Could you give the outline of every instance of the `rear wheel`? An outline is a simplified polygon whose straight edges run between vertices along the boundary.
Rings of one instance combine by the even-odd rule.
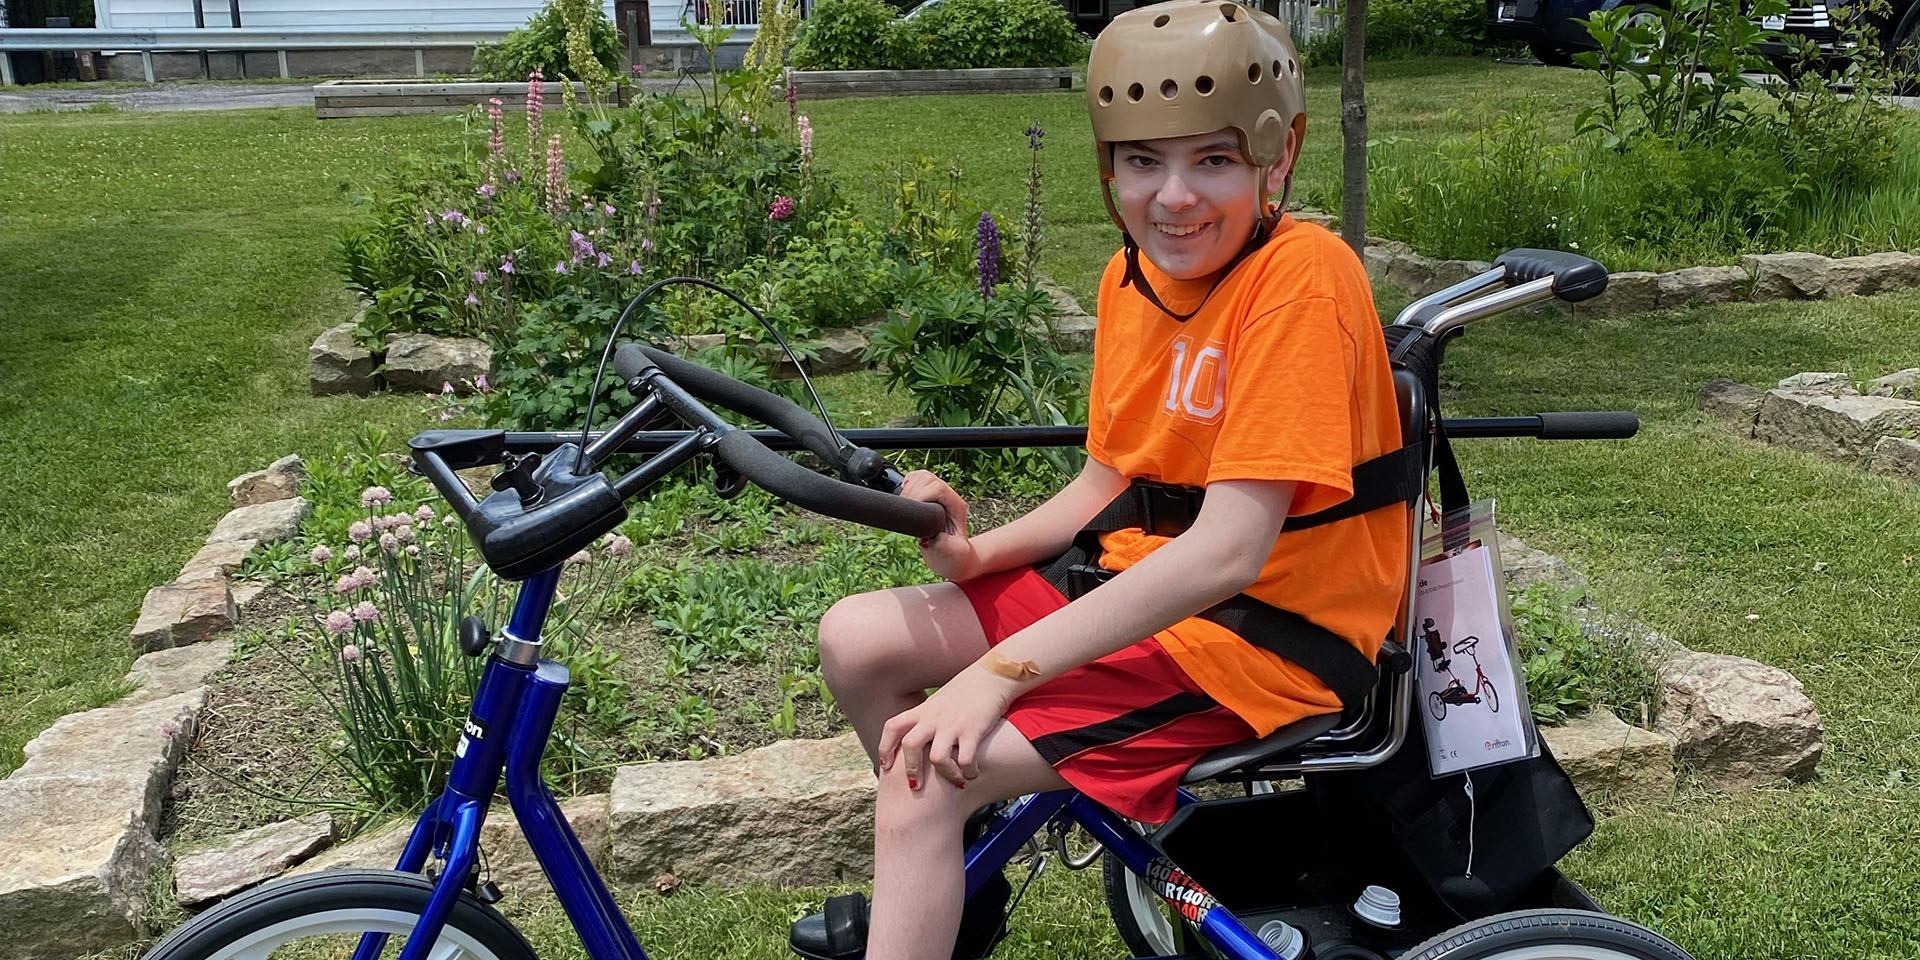
[[[1554,66],[1565,67],[1573,64],[1573,56],[1571,51],[1565,49],[1546,42],[1536,42],[1530,45],[1530,53],[1543,64]]]
[[[1484,695],[1490,711],[1497,714],[1499,707],[1499,699],[1496,687],[1489,683],[1485,688]]]
[[[1439,691],[1428,692],[1427,699],[1430,712],[1437,722],[1443,720],[1446,712],[1446,702]]]
[[[1564,910],[1532,910],[1501,914],[1452,929],[1406,952],[1400,960],[1693,960],[1685,951],[1659,935],[1637,924],[1604,914]]]
[[[387,871],[353,870],[321,873],[263,886],[205,912],[165,937],[143,960],[344,960],[352,956],[364,932],[391,936],[380,956],[396,958],[434,890],[431,882],[417,875]],[[465,893],[455,903],[445,927],[428,956],[433,960],[535,960],[534,951],[504,917]]]

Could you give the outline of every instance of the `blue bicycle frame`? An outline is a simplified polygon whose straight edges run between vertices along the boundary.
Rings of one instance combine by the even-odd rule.
[[[445,863],[432,893],[398,960],[426,960],[476,863],[479,832],[504,773],[509,804],[535,856],[592,960],[646,960],[647,956],[539,774],[539,764],[570,677],[565,665],[537,658],[541,631],[561,573],[557,567],[528,578],[520,589],[509,624],[484,669],[444,792],[431,802],[415,826],[395,868],[420,874],[430,857]],[[1026,796],[1003,811],[966,854],[967,894],[970,898],[993,873],[999,872],[1027,840],[1057,818],[1081,826],[1170,903],[1226,956],[1240,960],[1273,960],[1275,954],[1226,909],[1115,814],[1074,790],[1060,790]],[[364,934],[353,960],[377,960],[387,944],[388,934]],[[1179,802],[1193,802],[1184,790]]]

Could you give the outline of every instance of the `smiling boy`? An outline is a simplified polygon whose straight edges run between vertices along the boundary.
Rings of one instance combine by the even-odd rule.
[[[850,894],[794,926],[792,946],[805,957],[885,960],[982,955],[993,946],[1007,889],[999,877],[963,905],[962,822],[983,803],[1069,785],[1134,820],[1166,820],[1182,773],[1204,754],[1342,706],[1371,685],[1373,656],[1392,625],[1405,584],[1406,513],[1354,502],[1356,468],[1400,446],[1393,380],[1365,273],[1351,251],[1325,230],[1282,214],[1306,122],[1299,64],[1290,39],[1276,19],[1230,2],[1172,0],[1119,15],[1094,44],[1086,96],[1108,209],[1124,240],[1101,280],[1085,468],[1058,495],[1003,527],[969,537],[965,499],[929,472],[912,473],[901,493],[945,506],[950,529],[921,544],[927,564],[948,582],[855,595],[838,603],[820,622],[822,673],[879,769],[874,901]]]

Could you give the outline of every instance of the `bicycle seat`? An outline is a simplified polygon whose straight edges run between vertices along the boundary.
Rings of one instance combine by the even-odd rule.
[[[1308,743],[1335,728],[1341,720],[1341,714],[1333,713],[1309,717],[1281,727],[1264,737],[1236,744],[1213,751],[1192,766],[1182,780],[1183,784],[1201,782],[1237,769],[1264,766],[1284,754]]]

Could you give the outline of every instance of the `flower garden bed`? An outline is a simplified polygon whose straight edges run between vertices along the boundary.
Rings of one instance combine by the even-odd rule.
[[[371,116],[452,113],[469,106],[483,106],[492,98],[508,99],[525,94],[527,83],[472,80],[400,79],[336,79],[317,84],[312,88],[317,119]],[[605,103],[625,103],[628,87],[616,87],[611,97],[601,99]],[[544,95],[556,97],[562,94],[561,81],[544,81]],[[584,102],[593,98],[585,84],[574,82],[575,94]]]
[[[1007,68],[880,70],[788,70],[787,77],[801,99],[812,99],[952,93],[997,93],[1062,91],[1072,89],[1075,71],[1070,67],[1021,67]]]

